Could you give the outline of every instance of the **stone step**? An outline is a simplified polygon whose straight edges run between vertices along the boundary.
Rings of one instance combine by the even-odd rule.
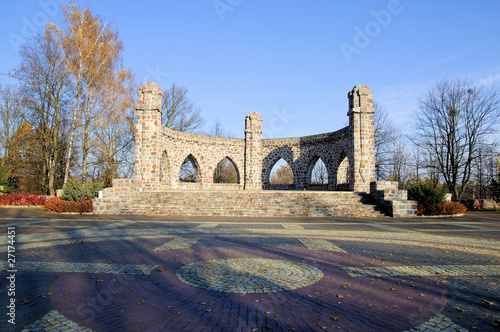
[[[298,191],[229,191],[193,190],[167,190],[143,192],[136,195],[135,199],[122,210],[121,214],[175,215],[198,216],[235,216],[258,217],[284,217],[288,216],[303,217],[379,217],[383,215],[376,205],[372,204],[369,195],[360,195],[352,192]]]

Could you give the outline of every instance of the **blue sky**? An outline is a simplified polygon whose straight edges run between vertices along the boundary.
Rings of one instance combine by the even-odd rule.
[[[418,111],[417,100],[438,81],[445,78],[465,77],[482,82],[489,87],[500,88],[500,0],[466,1],[438,1],[392,0],[376,1],[222,0],[134,1],[79,1],[111,24],[118,33],[124,45],[123,64],[133,71],[138,82],[156,81],[162,89],[174,83],[188,87],[190,99],[201,109],[203,117],[207,120],[206,130],[218,119],[234,137],[244,137],[244,118],[249,112],[257,111],[264,117],[264,137],[291,137],[334,131],[347,125],[347,93],[357,84],[367,85],[373,92],[375,101],[385,109],[399,128],[409,132],[413,115]],[[27,0],[3,4],[0,24],[0,73],[5,73],[19,64],[17,44],[35,31],[41,32],[46,21],[60,24],[61,15],[55,0]],[[60,5],[69,2],[57,0]],[[7,80],[0,77],[0,84]]]

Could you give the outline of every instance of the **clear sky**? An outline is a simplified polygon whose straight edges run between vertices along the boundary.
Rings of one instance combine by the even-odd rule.
[[[412,0],[355,1],[325,0],[308,1],[292,0],[239,0],[87,1],[78,2],[90,7],[93,13],[99,15],[117,31],[124,45],[123,64],[133,71],[138,82],[156,81],[163,90],[173,83],[187,87],[190,99],[200,108],[207,122],[206,129],[216,120],[220,120],[226,129],[236,137],[244,137],[244,118],[249,112],[256,111],[264,117],[264,137],[292,137],[334,131],[347,125],[347,94],[356,84],[366,85],[373,91],[375,102],[384,107],[398,127],[408,131],[417,107],[417,100],[438,81],[445,78],[466,77],[498,89],[500,85],[500,0],[465,1],[461,0],[418,1]],[[0,18],[0,72],[5,73],[19,64],[18,44],[35,31],[42,32],[44,23],[51,22],[60,25],[61,14],[56,5],[69,3],[63,0],[24,0],[3,3]],[[7,81],[0,77],[0,83]]]

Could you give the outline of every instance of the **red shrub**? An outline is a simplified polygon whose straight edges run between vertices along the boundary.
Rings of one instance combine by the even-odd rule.
[[[26,193],[15,193],[17,194],[12,194],[0,196],[0,205],[26,206],[37,205],[43,205],[47,199],[42,196],[38,196],[37,194],[33,195]]]
[[[54,197],[46,201],[43,208],[47,211],[56,212],[75,212],[79,213],[88,212],[93,212],[92,200],[70,201],[62,199],[58,197]]]
[[[426,209],[420,204],[417,205],[417,215],[421,216],[424,215],[430,216],[443,215],[454,215],[463,213],[468,209],[464,205],[458,202],[454,202],[448,201],[443,204],[439,204],[429,207]]]
[[[485,206],[485,202],[482,200],[475,199],[474,201],[473,208],[474,209],[483,209]]]

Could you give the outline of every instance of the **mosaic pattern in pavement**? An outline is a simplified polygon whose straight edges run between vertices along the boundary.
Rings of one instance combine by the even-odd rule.
[[[323,276],[322,271],[315,267],[301,263],[282,260],[274,260],[258,258],[242,258],[240,259],[226,259],[197,262],[186,265],[177,270],[175,274],[177,278],[183,282],[192,286],[206,289],[231,293],[239,293],[243,294],[252,293],[264,293],[291,290],[311,285],[319,281]]]
[[[17,323],[13,331],[157,331],[161,330],[218,331],[325,331],[496,331],[500,325],[500,241],[500,220],[488,215],[487,221],[460,219],[413,223],[393,221],[269,222],[175,222],[139,220],[65,220],[0,218],[2,225],[15,225],[18,236],[16,246],[18,294],[17,299]],[[3,277],[0,292],[6,294],[8,283]],[[12,330],[12,326],[2,321],[0,330]],[[6,275],[6,263],[1,263],[2,275]],[[5,236],[0,244],[6,250]]]

